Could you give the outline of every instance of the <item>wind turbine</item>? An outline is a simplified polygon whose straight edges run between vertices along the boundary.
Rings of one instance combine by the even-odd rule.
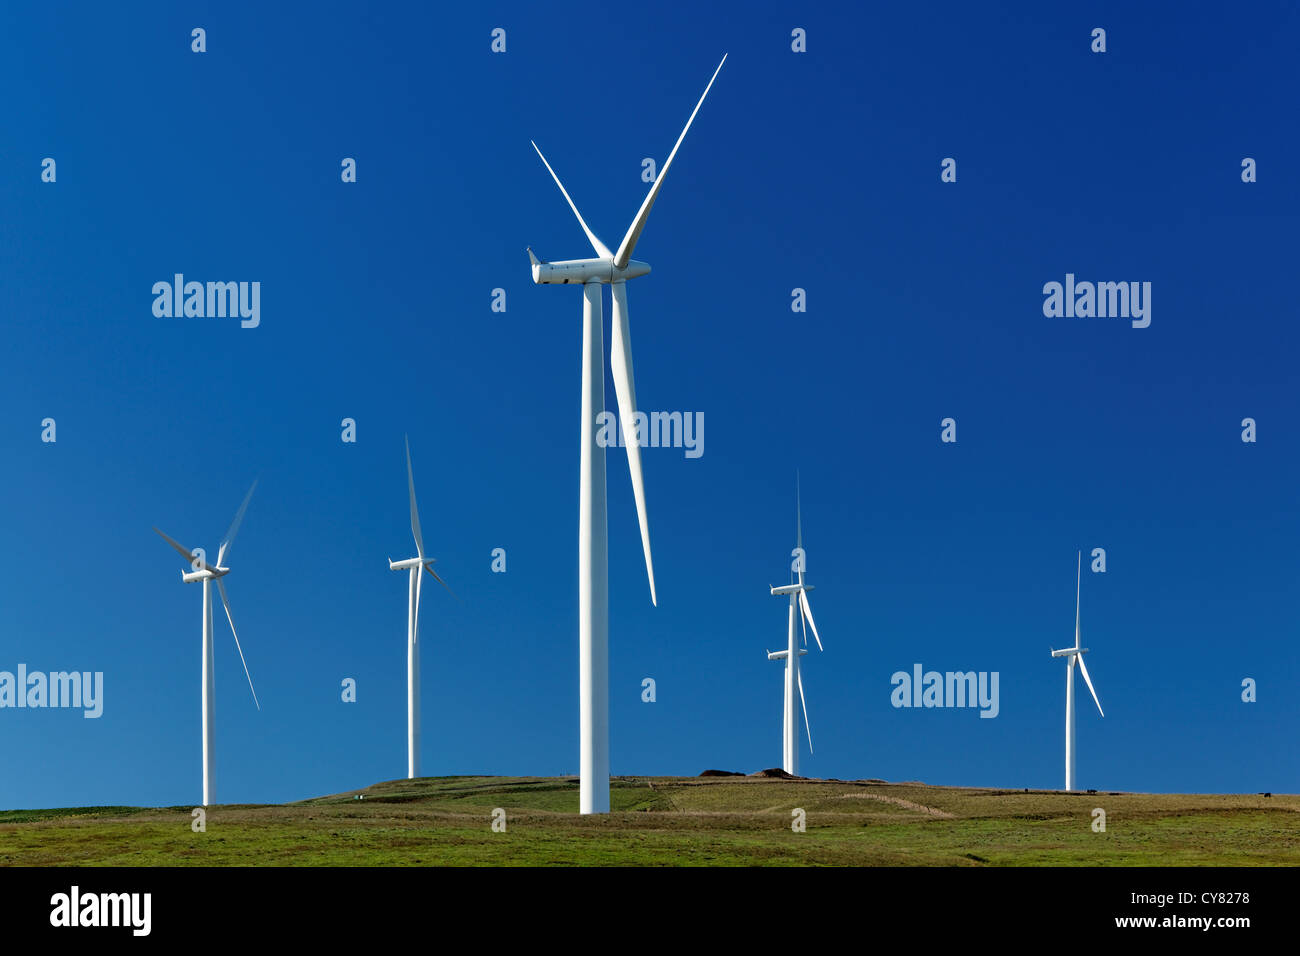
[[[796,689],[802,706],[804,726],[808,736],[811,754],[813,747],[801,675],[800,657],[807,653],[806,646],[807,628],[811,628],[819,650],[823,650],[806,593],[815,587],[804,583],[806,561],[802,545],[801,510],[797,483],[797,542],[791,571],[797,572],[798,581],[786,586],[769,588],[773,596],[789,596],[787,650],[767,653],[768,660],[785,660],[783,720],[783,769],[792,775],[798,776],[799,755],[798,716],[793,704]],[[805,648],[799,647],[795,628],[796,616],[800,620]]]
[[[1075,714],[1074,691],[1074,669],[1077,664],[1100,713],[1104,717],[1102,709],[1083,659],[1089,648],[1080,647],[1081,637],[1079,607],[1081,576],[1081,550],[1078,556],[1078,564],[1076,586],[1076,620],[1075,645],[1071,648],[1050,651],[1053,657],[1063,657],[1067,659],[1066,707],[1065,726],[1065,791],[1075,791]]]
[[[612,297],[611,367],[637,511],[652,604],[657,605],[640,455],[634,417],[636,406],[625,281],[650,273],[650,265],[630,258],[678,150],[725,60],[725,54],[615,253],[610,251],[591,231],[553,169],[534,141],[534,148],[558,186],[595,251],[596,258],[543,262],[528,248],[533,280],[536,284],[582,284],[584,288],[580,460],[579,570],[580,812],[584,814],[609,812],[608,656],[608,547],[604,442],[598,441],[598,423],[604,416],[604,385],[602,285],[610,284]]]
[[[450,588],[431,568],[436,559],[426,557],[424,552],[415,493],[408,438],[406,442],[406,454],[411,526],[417,550],[416,557],[395,562],[389,559],[390,570],[409,570],[407,647],[408,731],[408,780],[420,776],[419,763],[420,715],[418,623],[421,583],[420,568],[424,569],[450,592]]]
[[[213,641],[213,619],[210,589],[211,584],[215,579],[256,706],[260,712],[260,707],[234,626],[227,594],[222,580],[230,570],[224,563],[257,484],[255,480],[239,508],[225,536],[220,544],[215,566],[208,565],[204,549],[190,550],[157,528],[152,529],[181,555],[190,566],[191,570],[183,573],[182,580],[188,583],[201,582],[203,611],[202,630],[202,741],[203,766],[203,806],[213,803],[215,784],[214,751],[214,707],[215,699]]]

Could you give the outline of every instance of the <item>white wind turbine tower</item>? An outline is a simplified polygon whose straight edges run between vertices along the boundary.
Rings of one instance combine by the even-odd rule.
[[[538,284],[582,284],[584,288],[580,460],[579,567],[580,749],[580,812],[585,814],[609,812],[608,656],[608,588],[605,454],[597,439],[598,420],[604,413],[604,386],[602,284],[611,285],[613,309],[610,361],[637,511],[652,603],[657,606],[640,455],[634,419],[636,406],[625,281],[648,274],[651,266],[631,258],[655,201],[680,146],[725,60],[725,54],[615,253],[595,236],[539,148],[532,143],[569,205],[595,251],[597,258],[542,262],[528,249],[533,280]]]
[[[805,555],[802,547],[801,510],[797,489],[797,542],[792,570],[797,573],[797,581],[787,586],[769,588],[773,596],[789,596],[787,650],[767,653],[768,660],[785,660],[783,720],[783,769],[792,775],[799,775],[798,713],[794,707],[794,693],[798,692],[811,753],[813,748],[801,675],[800,657],[806,654],[807,627],[811,627],[819,650],[823,650],[806,593],[814,588],[804,583]],[[795,624],[797,615],[800,621],[805,648],[799,647]]]
[[[215,691],[213,665],[213,621],[210,585],[215,579],[257,709],[260,707],[234,626],[227,594],[222,580],[230,569],[223,564],[239,528],[257,483],[254,481],[220,544],[215,566],[207,564],[204,549],[191,551],[155,527],[155,531],[185,559],[192,570],[183,573],[182,580],[189,583],[202,582],[202,693],[203,806],[211,805],[215,797],[214,738],[214,705]]]
[[[390,570],[409,570],[408,599],[407,656],[408,670],[407,680],[408,698],[408,779],[419,777],[420,727],[420,713],[418,621],[422,577],[420,573],[421,567],[450,592],[450,588],[431,568],[436,559],[425,557],[416,501],[408,439],[406,439],[406,451],[411,527],[417,550],[416,557],[395,562],[389,559]]]
[[[1051,651],[1052,657],[1063,657],[1067,659],[1066,705],[1065,728],[1065,791],[1075,791],[1075,717],[1074,668],[1078,667],[1091,693],[1100,713],[1104,717],[1102,709],[1083,659],[1089,648],[1080,647],[1081,637],[1079,607],[1081,576],[1081,552],[1079,552],[1076,585],[1076,621],[1075,642],[1074,647]]]

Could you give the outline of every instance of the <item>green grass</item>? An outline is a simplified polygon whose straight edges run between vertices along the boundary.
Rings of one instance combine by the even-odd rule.
[[[612,781],[610,815],[578,816],[578,784],[575,778],[456,777],[390,781],[358,791],[283,805],[225,805],[208,808],[206,833],[191,832],[191,807],[157,808],[104,807],[0,811],[0,865],[350,865],[1119,865],[1300,865],[1300,796],[1235,795],[1065,794],[878,783],[747,778],[617,778]],[[491,831],[491,814],[497,806],[506,810],[507,832]],[[807,831],[793,833],[791,811],[798,806],[806,811]],[[1107,832],[1092,831],[1092,808],[1105,808]]]

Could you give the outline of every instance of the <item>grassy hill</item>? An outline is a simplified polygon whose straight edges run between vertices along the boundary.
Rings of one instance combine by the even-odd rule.
[[[577,778],[454,777],[391,781],[360,790],[284,805],[221,805],[208,808],[206,833],[191,832],[191,807],[156,808],[106,807],[0,812],[0,865],[755,865],[1300,865],[1300,796],[1093,794],[938,787],[923,784],[772,779],[756,777],[614,778],[611,815],[579,817]],[[495,808],[505,809],[506,832],[493,832],[490,822]],[[792,832],[792,809],[805,810],[807,832]],[[1095,807],[1106,810],[1106,832],[1092,831]]]

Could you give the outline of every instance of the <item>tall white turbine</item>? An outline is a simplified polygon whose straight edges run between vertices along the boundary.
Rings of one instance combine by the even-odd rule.
[[[191,570],[183,573],[182,580],[188,583],[201,582],[203,611],[202,630],[202,710],[203,806],[209,806],[215,798],[214,705],[215,692],[213,664],[213,622],[210,588],[212,581],[216,582],[230,627],[258,710],[260,707],[234,626],[227,594],[222,579],[231,570],[222,563],[229,552],[257,483],[254,481],[220,544],[215,566],[207,564],[204,549],[189,550],[155,527],[155,531],[185,559]]]
[[[1080,647],[1081,638],[1079,605],[1081,577],[1081,552],[1079,552],[1076,585],[1076,619],[1075,642],[1074,647],[1051,651],[1052,657],[1063,657],[1067,659],[1066,703],[1065,728],[1065,791],[1075,791],[1075,721],[1074,668],[1078,667],[1098,708],[1100,715],[1104,715],[1083,658],[1089,649]]]
[[[437,559],[425,557],[416,501],[408,439],[406,439],[406,453],[411,527],[417,549],[416,557],[395,562],[389,559],[390,570],[409,570],[408,588],[407,674],[408,706],[408,779],[419,777],[420,727],[420,712],[418,622],[422,578],[420,572],[421,567],[450,592],[449,588],[433,570],[432,565]]]
[[[630,258],[678,150],[725,60],[725,54],[615,253],[610,251],[591,231],[553,169],[534,142],[534,148],[564,196],[596,254],[596,258],[543,262],[528,249],[533,281],[538,284],[582,284],[584,288],[580,445],[579,585],[580,813],[608,813],[609,807],[607,510],[604,449],[598,441],[598,421],[604,414],[604,386],[602,285],[610,284],[612,297],[611,366],[637,512],[652,603],[657,605],[640,455],[634,416],[636,404],[625,281],[650,273],[650,265]]]
[[[768,660],[786,660],[785,672],[782,735],[783,770],[792,775],[799,775],[799,757],[798,714],[794,706],[794,695],[797,690],[802,709],[804,726],[808,736],[811,754],[813,747],[802,681],[800,659],[806,652],[807,629],[811,627],[819,650],[823,650],[806,593],[815,587],[804,583],[806,560],[802,545],[801,514],[797,490],[797,544],[793,556],[792,571],[797,574],[797,581],[787,586],[770,588],[771,595],[789,597],[787,650],[767,653]],[[799,647],[795,625],[797,616],[802,627],[804,648]]]

